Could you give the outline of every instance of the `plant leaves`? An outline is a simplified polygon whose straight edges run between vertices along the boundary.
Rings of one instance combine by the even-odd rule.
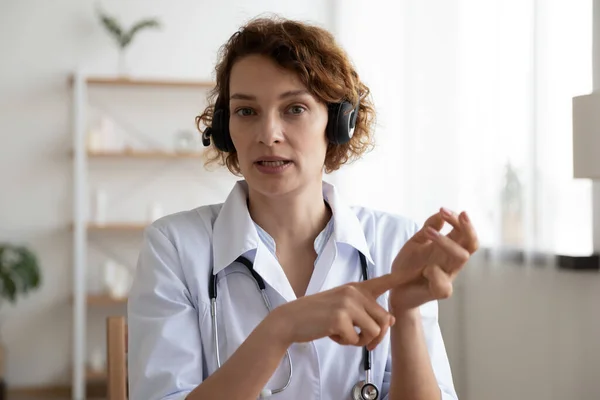
[[[14,303],[16,299],[16,292],[17,290],[15,282],[8,276],[4,274],[2,274],[1,276],[0,274],[0,278],[2,281],[2,293],[3,297],[7,298],[10,302]]]
[[[123,29],[117,19],[113,17],[108,15],[101,11],[98,11],[99,16],[102,24],[109,34],[113,36],[114,39],[120,46],[123,38]]]
[[[36,255],[26,247],[22,246],[16,246],[4,244],[0,244],[0,256],[9,252],[16,257],[0,257],[0,296],[14,303],[19,294],[24,294],[33,289],[38,288],[41,282],[41,275]]]
[[[128,32],[123,35],[122,39],[121,46],[124,47],[128,46],[133,39],[134,36],[140,31],[144,29],[155,28],[160,28],[160,23],[155,19],[145,19],[138,22],[132,26]]]

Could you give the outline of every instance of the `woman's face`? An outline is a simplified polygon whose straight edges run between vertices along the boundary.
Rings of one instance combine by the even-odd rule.
[[[238,60],[232,68],[230,79],[230,119],[229,126],[232,140],[237,152],[240,169],[251,190],[267,196],[278,196],[296,193],[313,184],[318,184],[320,188],[327,146],[325,130],[328,118],[327,107],[310,94],[294,72],[284,69],[267,57],[258,55],[251,55]]]

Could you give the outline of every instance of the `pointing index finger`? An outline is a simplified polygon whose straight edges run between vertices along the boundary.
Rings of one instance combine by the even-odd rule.
[[[365,291],[376,298],[391,289],[395,287],[398,283],[396,278],[390,273],[384,275],[367,280],[359,283],[361,289]]]

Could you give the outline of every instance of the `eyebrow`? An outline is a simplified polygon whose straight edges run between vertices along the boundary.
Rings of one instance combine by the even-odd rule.
[[[298,89],[300,90],[295,90],[287,91],[279,95],[279,99],[284,99],[290,97],[301,95],[309,94],[308,90],[302,89]],[[243,100],[256,100],[256,96],[240,93],[235,93],[230,96],[230,100],[234,99]]]

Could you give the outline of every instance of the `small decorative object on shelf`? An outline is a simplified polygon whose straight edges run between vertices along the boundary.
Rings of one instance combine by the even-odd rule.
[[[90,128],[87,138],[87,148],[88,152],[119,151],[123,149],[123,144],[117,134],[116,125],[112,118],[105,115],[100,118],[98,123]]]
[[[189,130],[181,130],[175,133],[175,140],[174,147],[176,153],[192,153],[197,151],[199,142],[198,141],[198,136],[193,132]]]
[[[123,266],[112,260],[108,260],[104,265],[103,272],[103,281],[105,288],[110,296],[117,299],[124,298],[128,295],[131,283],[131,275],[127,267]]]
[[[145,29],[152,28],[160,28],[160,22],[155,18],[145,18],[135,23],[127,30],[123,27],[115,17],[109,15],[100,9],[98,7],[97,12],[102,24],[107,31],[113,38],[119,47],[119,73],[122,75],[128,75],[129,72],[126,59],[127,51],[133,39],[137,33]]]
[[[163,209],[161,204],[157,202],[152,202],[154,203],[150,204],[149,211],[149,222],[153,222],[160,218],[164,216],[164,214]]]
[[[106,223],[107,198],[107,195],[105,191],[101,189],[96,189],[94,197],[94,202],[93,207],[94,213],[91,220],[97,225],[102,225]]]
[[[90,369],[94,373],[99,374],[105,371],[106,366],[105,353],[102,349],[96,348],[91,352],[88,364]]]

